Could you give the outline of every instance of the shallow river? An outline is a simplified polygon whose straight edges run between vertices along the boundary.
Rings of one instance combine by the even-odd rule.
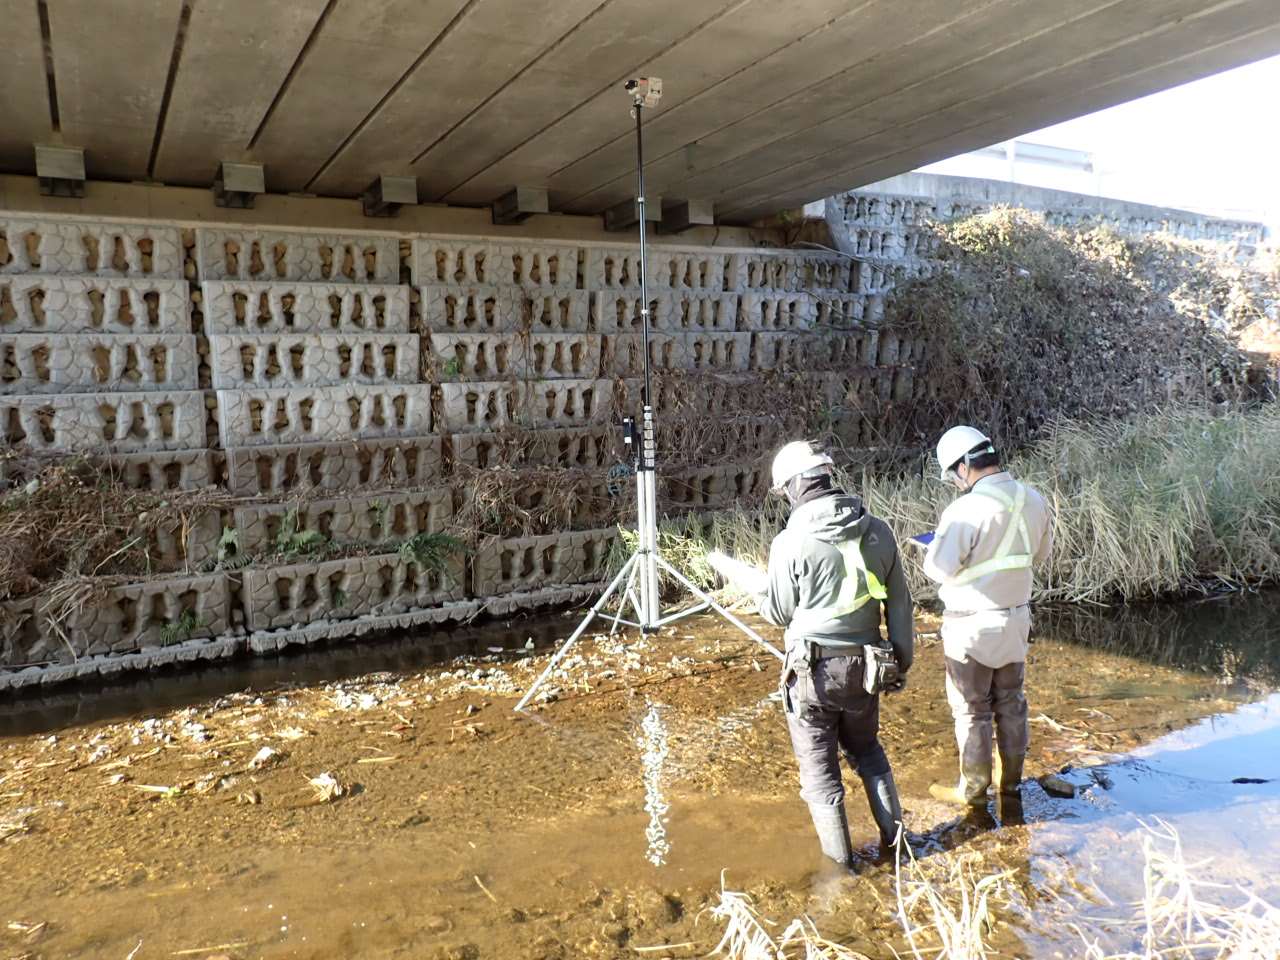
[[[425,957],[430,958],[689,957],[707,954],[724,928],[707,910],[719,903],[721,886],[749,892],[760,914],[780,923],[808,915],[826,935],[875,958],[910,949],[898,920],[895,871],[866,859],[856,878],[835,878],[816,853],[773,689],[776,663],[712,620],[638,646],[592,640],[552,684],[556,699],[521,718],[509,708],[545,661],[539,652],[574,625],[562,618],[476,627],[439,644],[437,634],[327,650],[0,703],[0,957]],[[1085,951],[1070,922],[1085,921],[1110,950],[1134,946],[1130,903],[1143,891],[1143,841],[1164,823],[1175,829],[1199,877],[1223,879],[1280,904],[1280,699],[1267,694],[1280,672],[1280,601],[1272,594],[1103,615],[1064,610],[1041,616],[1028,670],[1033,721],[1032,774],[1057,772],[1079,790],[1075,799],[1053,799],[1032,782],[1022,808],[961,817],[928,798],[928,783],[954,776],[950,721],[941,692],[941,654],[927,627],[910,689],[883,704],[884,741],[895,768],[920,869],[940,883],[959,857],[980,875],[1008,871],[990,936],[1004,956],[1080,956]],[[872,833],[859,786],[851,781],[848,802],[855,843],[867,847]],[[333,772],[346,794],[320,803],[306,781]],[[277,754],[255,767],[264,746]],[[465,669],[444,659],[470,655]]]

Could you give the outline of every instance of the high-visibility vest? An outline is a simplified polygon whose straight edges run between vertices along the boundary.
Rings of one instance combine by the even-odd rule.
[[[977,486],[970,490],[971,494],[986,496],[999,502],[1010,514],[1010,521],[1004,535],[993,556],[985,561],[964,569],[946,581],[947,585],[962,585],[996,572],[1031,568],[1033,561],[1032,547],[1024,511],[1027,494],[1027,487],[1017,482],[1017,491],[1014,497],[991,485]],[[1014,539],[1021,535],[1023,547],[1020,553],[1014,553]]]
[[[860,547],[860,537],[834,545],[841,555],[844,568],[839,593],[833,602],[828,606],[797,609],[792,619],[791,627],[801,629],[812,628],[855,612],[872,599],[884,600],[888,597],[885,587],[875,574],[867,568]]]

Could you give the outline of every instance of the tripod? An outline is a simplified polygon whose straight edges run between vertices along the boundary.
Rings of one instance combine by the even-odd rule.
[[[637,450],[634,420],[624,419],[625,443],[634,453],[637,505],[637,548],[515,707],[521,712],[594,620],[603,615],[612,621],[611,635],[622,625],[639,629],[642,634],[656,633],[663,627],[684,618],[711,609],[781,660],[784,655],[734,614],[696,586],[661,555],[658,540],[656,493],[656,445],[653,407],[651,403],[649,347],[650,319],[647,276],[646,216],[642,137],[642,109],[654,106],[661,95],[661,81],[656,78],[629,79],[624,87],[633,99],[632,113],[636,122],[637,186],[636,202],[639,215],[640,276],[643,371],[642,410]],[[659,571],[665,571],[698,600],[693,606],[663,615],[659,589]],[[602,613],[615,594],[620,597],[617,611],[611,616]],[[635,619],[622,616],[629,604]]]

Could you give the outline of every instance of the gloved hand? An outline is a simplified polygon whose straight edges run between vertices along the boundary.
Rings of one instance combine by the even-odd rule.
[[[884,694],[892,694],[904,690],[907,684],[907,677],[906,673],[900,673],[897,679],[890,683],[885,684],[883,690]]]

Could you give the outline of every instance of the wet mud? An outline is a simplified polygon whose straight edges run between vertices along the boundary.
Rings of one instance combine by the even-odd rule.
[[[827,937],[879,958],[907,948],[896,917],[894,868],[873,862],[873,828],[856,778],[846,777],[851,828],[865,859],[856,878],[838,878],[822,864],[802,802],[776,690],[776,660],[713,618],[690,621],[658,637],[586,639],[529,714],[513,714],[514,701],[546,664],[545,643],[574,625],[561,619],[475,629],[447,652],[467,656],[440,664],[441,653],[414,639],[275,661],[205,677],[5,704],[0,718],[0,957],[427,958],[694,957],[715,947],[722,929],[707,912],[725,886],[749,893],[763,917],[811,917]],[[1237,636],[1234,672],[1105,641],[1137,627],[1048,617],[1027,664],[1033,735],[1027,775],[1058,773],[1078,788],[1075,800],[1054,799],[1032,782],[1016,818],[1000,807],[965,818],[928,797],[929,782],[954,777],[954,750],[935,621],[921,620],[922,647],[907,690],[882,702],[883,739],[900,786],[913,848],[924,864],[963,852],[981,869],[1013,870],[1021,899],[998,918],[992,936],[1005,956],[1069,955],[1048,886],[1077,889],[1098,881],[1095,854],[1130,837],[1135,815],[1176,815],[1150,798],[1185,794],[1169,736],[1263,698],[1271,659]],[[1231,775],[1199,771],[1223,793],[1212,801],[1202,789],[1187,821],[1196,848],[1228,810],[1241,829],[1275,809],[1253,805],[1272,785],[1218,783],[1235,777],[1280,778],[1266,760],[1241,753]],[[1202,745],[1182,751],[1184,759],[1222,752]],[[1084,769],[1110,770],[1106,789]],[[1274,637],[1280,618],[1260,614]]]

